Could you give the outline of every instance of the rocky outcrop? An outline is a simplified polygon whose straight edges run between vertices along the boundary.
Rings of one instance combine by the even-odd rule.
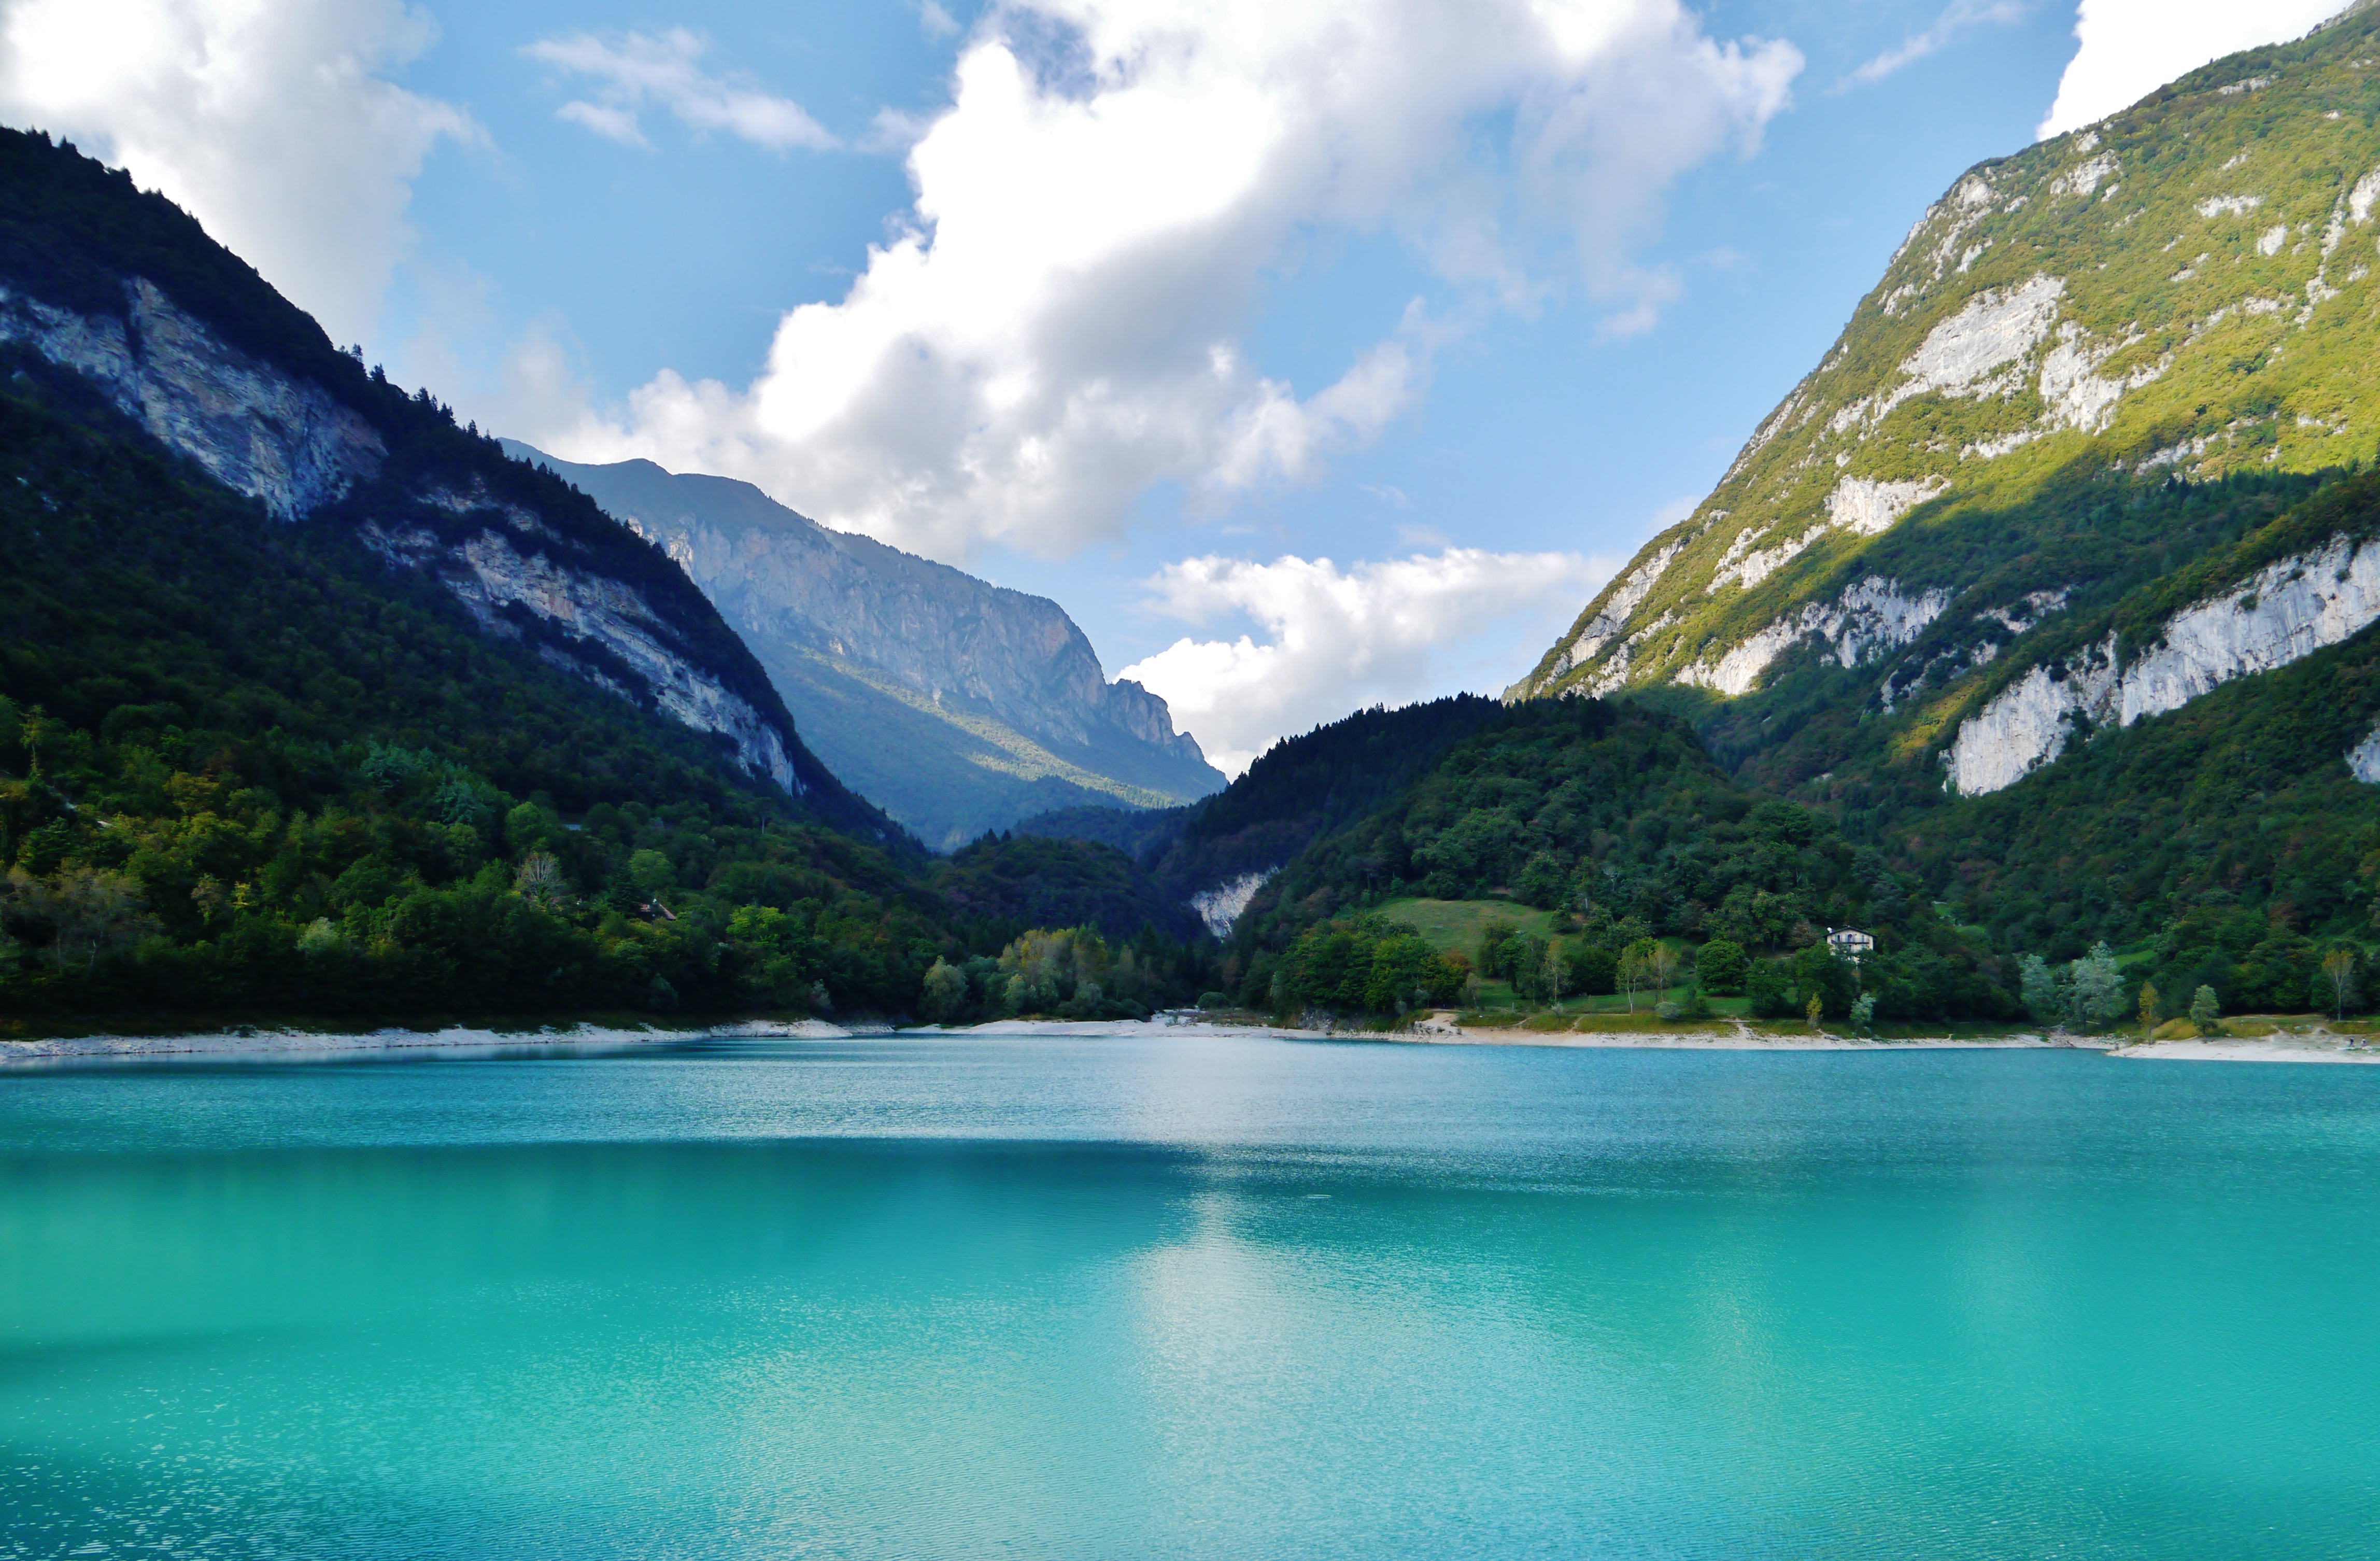
[[[2345,760],[2353,777],[2362,783],[2380,785],[2380,729],[2376,729],[2346,753]]]
[[[1961,725],[1945,758],[1950,787],[1964,796],[2000,790],[2058,758],[2083,724],[2124,726],[2175,710],[2235,677],[2274,670],[2350,637],[2380,618],[2380,550],[2340,535],[2320,550],[2277,560],[2223,595],[2186,607],[2165,621],[2156,642],[2122,665],[2115,636],[2060,665],[2035,665]]]
[[[1970,797],[2001,789],[2061,755],[2081,717],[2105,710],[2116,683],[2113,664],[2116,641],[2112,639],[2067,665],[2036,665],[1962,724],[1944,758],[1951,788]]]
[[[1190,896],[1188,903],[1213,936],[1220,940],[1227,937],[1241,915],[1245,913],[1259,889],[1279,871],[1275,869],[1247,872]]]
[[[800,797],[808,791],[782,734],[768,718],[671,645],[669,629],[638,591],[622,581],[558,563],[545,549],[523,553],[492,525],[468,534],[458,543],[423,528],[392,530],[371,525],[362,532],[367,544],[395,563],[426,569],[440,578],[483,628],[501,637],[519,638],[523,630],[506,609],[519,608],[552,632],[540,637],[538,653],[551,664],[633,701],[647,700],[687,727],[724,738],[741,766]],[[536,515],[520,506],[489,505],[481,514],[503,517],[515,531],[551,534]],[[454,508],[452,497],[441,494],[440,508]]]
[[[357,480],[376,471],[386,451],[381,435],[370,423],[319,385],[294,377],[225,344],[144,278],[126,283],[123,316],[75,313],[0,286],[0,340],[23,344],[89,380],[164,444],[192,458],[225,485],[259,500],[277,518],[291,520],[346,493]]]
[[[1572,630],[1572,642],[1560,665],[1564,672],[1595,659],[1617,636],[1685,544],[1682,540],[1654,552],[1613,582]]]
[[[1734,697],[1749,692],[1778,656],[1798,642],[1814,639],[1824,644],[1824,654],[1844,668],[1855,667],[1913,640],[1949,606],[1949,592],[1937,589],[1909,596],[1892,581],[1873,575],[1852,585],[1834,604],[1812,604],[1767,626],[1712,663],[1694,663],[1674,677],[1677,684],[1707,689]]]

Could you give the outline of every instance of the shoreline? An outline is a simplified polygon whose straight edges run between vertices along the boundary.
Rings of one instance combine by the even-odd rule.
[[[2105,1050],[2090,1038],[2059,1038],[2048,1033],[2024,1033],[1990,1038],[1949,1036],[1876,1039],[1829,1033],[1779,1035],[1759,1033],[1744,1022],[1728,1022],[1726,1026],[1674,1031],[1536,1031],[1519,1029],[1467,1028],[1427,1020],[1410,1031],[1383,1035],[1379,1039],[1423,1044],[1491,1045],[1597,1049],[1661,1049],[1763,1051],[2010,1050],[2052,1049]]]
[[[2350,1039],[2321,1030],[2260,1037],[2135,1043],[2119,1037],[2067,1036],[2055,1031],[2022,1031],[1995,1037],[1926,1036],[1871,1038],[1829,1033],[1763,1034],[1741,1019],[1689,1030],[1542,1031],[1461,1026],[1442,1012],[1401,1031],[1238,1022],[1180,1012],[1136,1021],[1011,1019],[954,1028],[865,1024],[847,1027],[822,1020],[751,1020],[733,1024],[683,1027],[580,1024],[514,1031],[450,1026],[429,1031],[390,1027],[370,1031],[338,1032],[248,1027],[227,1031],[149,1035],[102,1035],[0,1041],[0,1072],[14,1065],[150,1057],[334,1057],[434,1050],[509,1050],[528,1047],[628,1046],[706,1038],[817,1040],[978,1036],[988,1038],[1208,1037],[1565,1049],[1835,1052],[2079,1049],[2122,1060],[2289,1064],[2380,1064],[2380,1048],[2350,1045]]]
[[[849,1037],[854,1031],[819,1020],[757,1021],[675,1030],[656,1025],[627,1027],[582,1023],[512,1031],[455,1025],[427,1031],[391,1027],[368,1031],[340,1032],[247,1027],[226,1031],[148,1035],[99,1035],[0,1041],[0,1068],[11,1064],[168,1056],[331,1056],[437,1049],[507,1049],[540,1046],[622,1045],[674,1042],[707,1036],[726,1037],[834,1039]]]
[[[2322,1029],[2305,1032],[2282,1031],[2265,1037],[2135,1043],[2122,1037],[2070,1036],[2055,1031],[2018,1032],[1999,1037],[1927,1036],[1872,1038],[1820,1033],[1810,1035],[1761,1035],[1744,1021],[1728,1021],[1728,1028],[1671,1031],[1535,1031],[1514,1029],[1465,1029],[1441,1014],[1409,1030],[1377,1038],[1411,1043],[1512,1045],[1587,1048],[1814,1051],[2006,1050],[2058,1049],[2091,1051],[2119,1060],[2346,1065],[2380,1064],[2380,1048],[2350,1047],[2350,1039]]]

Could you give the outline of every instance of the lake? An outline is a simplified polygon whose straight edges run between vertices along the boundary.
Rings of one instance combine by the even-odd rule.
[[[0,1074],[0,1556],[578,1557],[2370,1556],[2380,1521],[2380,1068],[2124,1063],[2074,1052],[1711,1053],[1438,1047],[1220,1038],[955,1038],[682,1043],[612,1052],[102,1066]]]

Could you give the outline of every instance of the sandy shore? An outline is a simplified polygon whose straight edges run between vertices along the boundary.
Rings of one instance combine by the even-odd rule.
[[[1446,1022],[1431,1021],[1380,1039],[1424,1043],[1605,1048],[1804,1051],[1864,1051],[1940,1049],[2038,1049],[2075,1047],[2097,1050],[2101,1043],[2091,1040],[2031,1033],[1995,1038],[1928,1037],[1883,1040],[1827,1033],[1778,1035],[1756,1032],[1747,1024],[1726,1023],[1691,1031],[1538,1031],[1517,1029],[1460,1028]]]
[[[785,1022],[756,1021],[733,1026],[684,1029],[601,1027],[585,1024],[525,1031],[498,1031],[456,1026],[431,1031],[395,1029],[347,1033],[261,1029],[173,1035],[103,1035],[0,1042],[0,1064],[149,1055],[333,1055],[436,1048],[504,1048],[541,1045],[614,1045],[672,1042],[701,1035],[819,1038],[845,1038],[852,1032],[820,1020]]]
[[[997,1020],[947,1030],[938,1027],[920,1027],[894,1032],[909,1036],[957,1035],[1095,1037],[1117,1035],[1184,1038],[1231,1036],[1247,1038],[1296,1039],[1344,1039],[1359,1037],[1361,1031],[1305,1029],[1212,1020],[1186,1014],[1161,1014],[1143,1021],[1076,1021],[1026,1019]]]
[[[2119,1045],[2113,1038],[2047,1033],[2019,1033],[1998,1038],[1917,1037],[1882,1040],[1834,1035],[1761,1035],[1743,1023],[1688,1031],[1541,1032],[1520,1030],[1461,1029],[1443,1018],[1381,1039],[1426,1043],[1675,1049],[1785,1050],[1798,1051],[1966,1049],[2081,1049],[2128,1060],[2272,1063],[2380,1064],[2380,1050],[2350,1045],[2350,1039],[2325,1031],[2281,1033],[2267,1037]]]
[[[2110,1055],[2127,1060],[2228,1062],[2362,1064],[2380,1063],[2380,1051],[2360,1047],[2350,1049],[2347,1039],[2325,1032],[2248,1039],[2163,1042],[2152,1044],[2127,1046],[2111,1051]]]

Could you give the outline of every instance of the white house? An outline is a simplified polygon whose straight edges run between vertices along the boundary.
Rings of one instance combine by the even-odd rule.
[[[1857,930],[1829,928],[1827,936],[1827,943],[1835,955],[1856,965],[1864,956],[1874,951],[1875,940],[1872,935]]]

